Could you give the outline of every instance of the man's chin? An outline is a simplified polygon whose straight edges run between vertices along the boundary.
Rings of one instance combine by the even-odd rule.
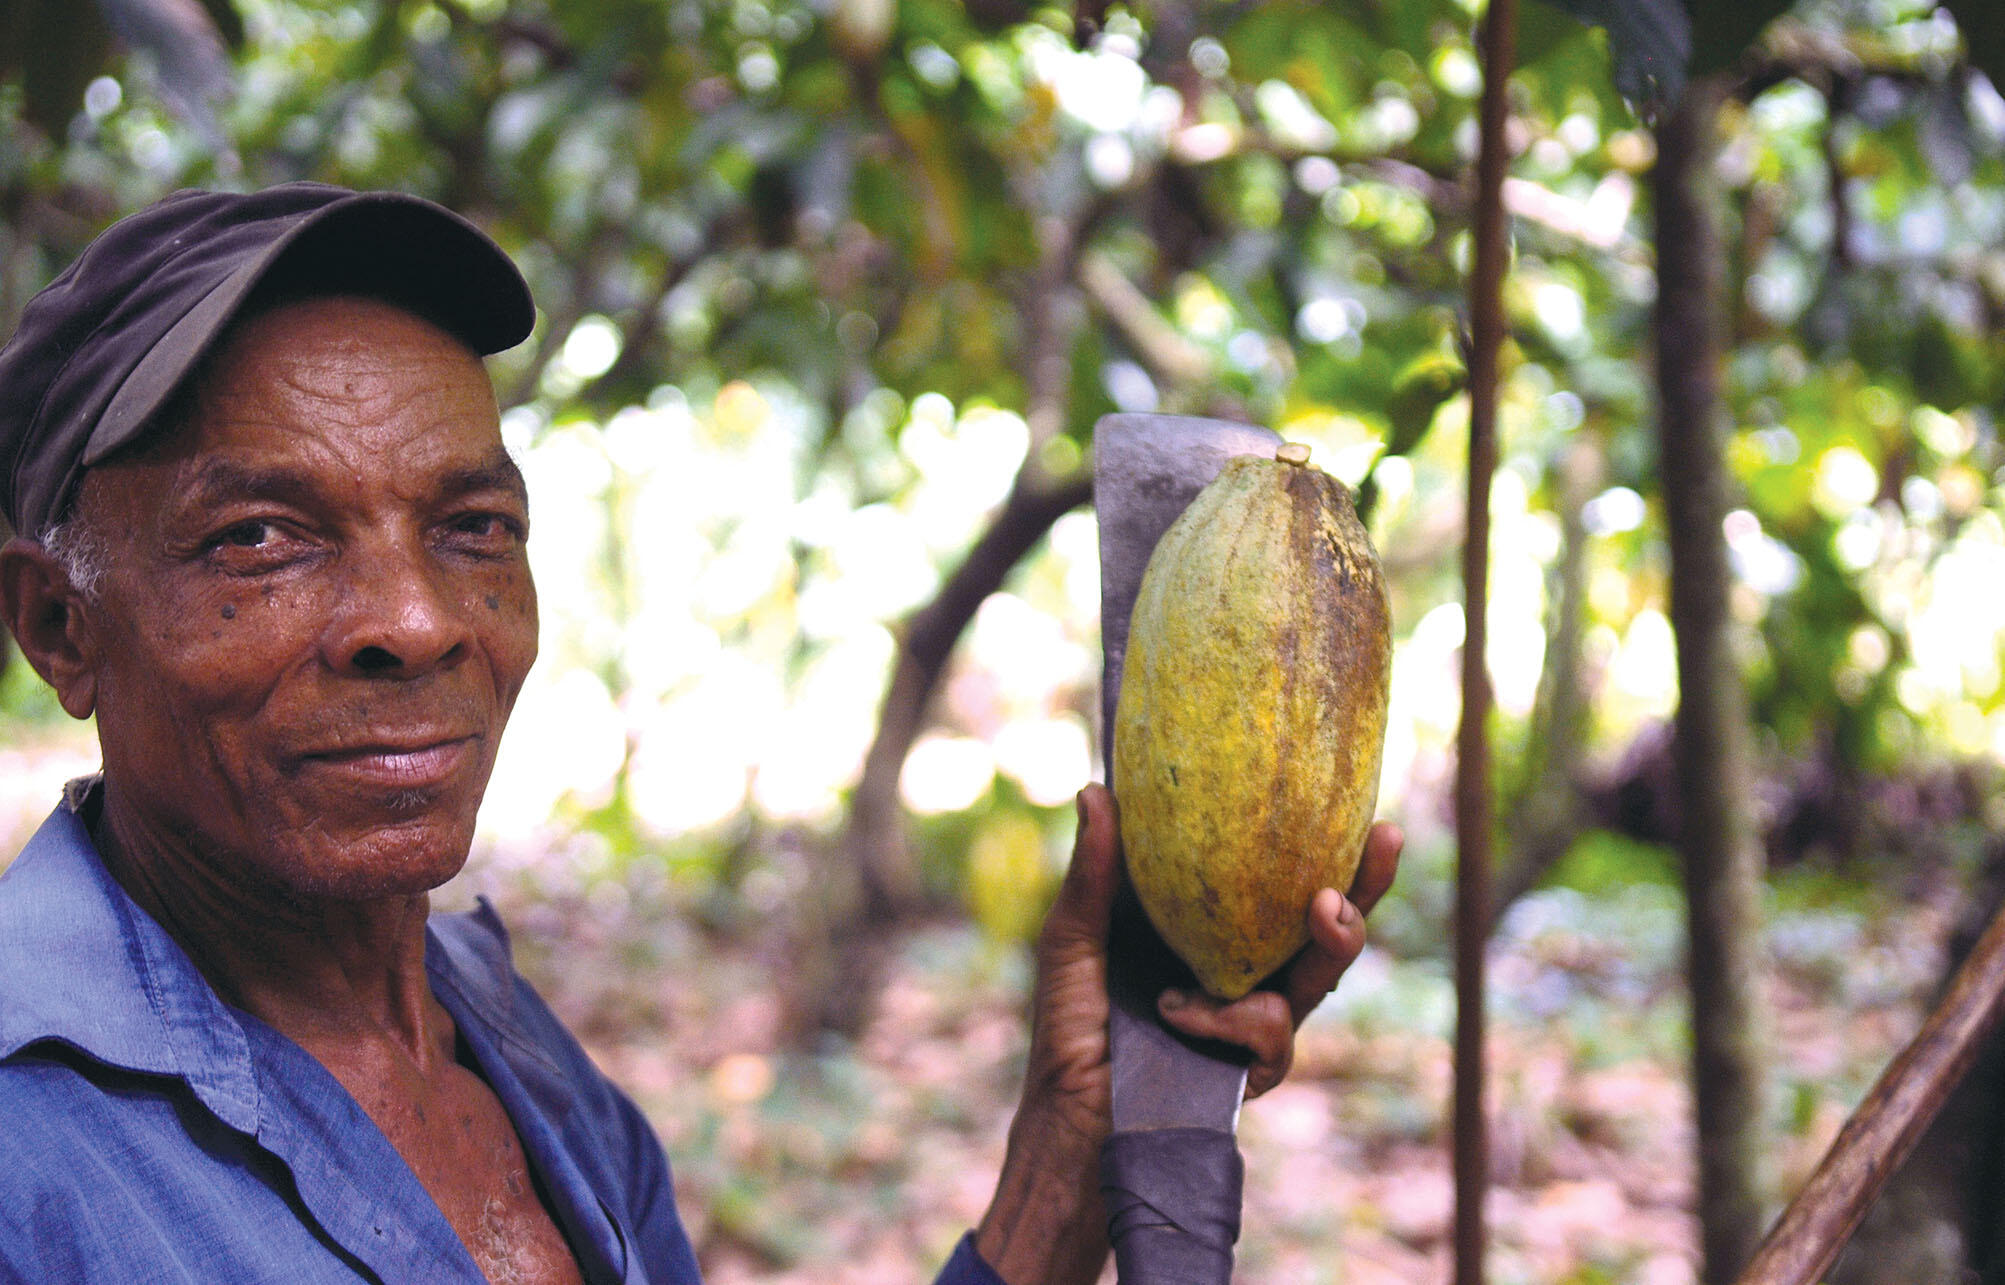
[[[314,833],[311,841],[288,862],[283,876],[296,892],[312,897],[346,901],[365,901],[427,893],[450,880],[466,865],[473,832],[472,818],[454,813],[443,815],[428,800],[404,801],[406,811],[387,811],[380,824],[341,831],[331,828]]]

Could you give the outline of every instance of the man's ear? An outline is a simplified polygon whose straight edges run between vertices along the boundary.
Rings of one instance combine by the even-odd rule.
[[[0,616],[32,668],[55,689],[63,709],[78,720],[91,716],[95,706],[96,671],[85,597],[72,583],[66,569],[38,543],[24,538],[15,538],[0,546]]]

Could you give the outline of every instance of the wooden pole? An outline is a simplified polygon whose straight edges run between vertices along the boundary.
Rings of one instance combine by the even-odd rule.
[[[1515,0],[1491,0],[1482,29],[1484,81],[1481,103],[1473,268],[1469,288],[1471,414],[1464,550],[1465,636],[1462,652],[1462,706],[1458,737],[1455,807],[1458,854],[1456,918],[1456,970],[1457,1006],[1454,1091],[1455,1285],[1481,1285],[1484,1279],[1485,1219],[1489,1158],[1485,1097],[1485,956],[1492,905],[1492,809],[1488,738],[1492,693],[1486,666],[1489,499],[1498,452],[1496,427],[1500,352],[1506,334],[1501,293],[1509,249],[1501,195],[1507,156],[1508,81],[1514,57]]]
[[[1984,1039],[2005,1009],[2005,909],[1997,913],[1919,1033],[1894,1060],[1838,1134],[1822,1162],[1771,1231],[1735,1285],[1814,1285],[1834,1262],[1888,1179],[1896,1172],[1976,1058]]]

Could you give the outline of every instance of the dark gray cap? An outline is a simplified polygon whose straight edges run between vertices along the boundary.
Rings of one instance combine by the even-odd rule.
[[[13,530],[33,536],[61,516],[83,471],[141,436],[257,291],[372,294],[402,304],[453,333],[482,356],[511,347],[531,332],[535,310],[526,284],[504,251],[471,223],[440,206],[402,193],[363,193],[302,181],[247,194],[200,191],[178,192],[112,225],[24,309],[19,327],[0,353],[0,503]]]

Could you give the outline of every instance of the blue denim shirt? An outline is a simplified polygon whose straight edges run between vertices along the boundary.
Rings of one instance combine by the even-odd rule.
[[[325,1067],[274,1028],[220,1000],[174,941],[108,875],[81,819],[69,804],[54,812],[0,879],[0,1282],[141,1285],[351,1285],[355,1280],[440,1285],[484,1280],[449,1223],[388,1140]],[[700,1279],[693,1250],[675,1209],[669,1162],[639,1109],[606,1079],[511,965],[505,930],[487,905],[469,913],[432,918],[426,960],[432,986],[515,1125],[556,1218],[592,1285],[692,1285]],[[963,1237],[938,1285],[1001,1285]]]

